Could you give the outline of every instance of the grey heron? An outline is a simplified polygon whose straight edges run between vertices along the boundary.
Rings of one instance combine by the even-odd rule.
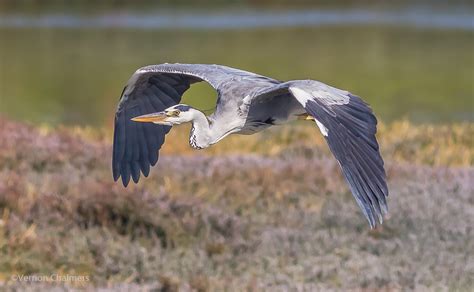
[[[310,80],[296,80],[284,82],[246,71],[220,65],[194,64],[166,64],[145,66],[137,70],[130,78],[122,93],[115,118],[112,170],[115,182],[121,177],[123,185],[127,186],[131,177],[136,184],[139,180],[141,172],[147,178],[151,167],[157,163],[160,149],[171,126],[188,122],[192,124],[189,141],[192,148],[199,149],[209,147],[230,134],[253,134],[274,125],[278,125],[300,118],[313,120],[327,142],[331,151],[341,167],[343,174],[356,201],[372,227],[382,222],[387,210],[386,200],[388,193],[384,164],[375,135],[377,120],[369,106],[360,98],[347,91],[335,88],[318,81]],[[208,83],[219,93],[214,113],[208,116],[199,110],[187,105],[180,103],[182,95],[194,83],[203,81]]]

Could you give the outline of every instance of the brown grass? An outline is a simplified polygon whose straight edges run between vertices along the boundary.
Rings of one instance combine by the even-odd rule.
[[[471,253],[474,248],[474,168],[474,124],[438,125],[413,125],[405,121],[380,126],[379,139],[386,162],[391,194],[389,200],[390,216],[382,228],[371,231],[347,189],[335,161],[315,128],[308,125],[296,125],[272,129],[254,136],[233,136],[206,150],[192,152],[187,144],[187,127],[175,128],[168,137],[158,167],[153,169],[148,179],[126,189],[112,181],[110,170],[111,132],[106,129],[35,127],[2,119],[0,125],[0,284],[9,288],[88,287],[106,287],[125,290],[145,289],[212,291],[219,290],[247,290],[388,289],[468,289],[474,285],[474,267]],[[49,275],[55,274],[91,276],[89,282],[23,283],[12,280],[11,275]]]

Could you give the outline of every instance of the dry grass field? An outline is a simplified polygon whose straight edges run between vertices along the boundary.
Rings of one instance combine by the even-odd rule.
[[[389,216],[382,227],[371,230],[351,195],[335,161],[313,124],[300,124],[274,128],[253,136],[231,136],[207,150],[193,151],[187,144],[188,127],[173,128],[160,155],[159,165],[152,170],[150,177],[124,190],[121,184],[113,182],[110,168],[111,140],[110,128],[101,130],[69,127],[39,127],[0,119],[0,288],[15,290],[50,288],[87,288],[98,287],[121,290],[198,291],[249,291],[380,290],[471,290],[474,284],[474,123],[444,125],[414,125],[404,121],[380,125],[378,136],[389,180]],[[24,282],[14,280],[14,275],[53,275],[86,275],[90,281]]]

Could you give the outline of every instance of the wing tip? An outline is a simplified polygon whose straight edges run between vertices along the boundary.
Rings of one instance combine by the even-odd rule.
[[[122,182],[124,187],[127,187],[130,181],[130,175],[126,176],[122,174]]]
[[[122,184],[126,187],[128,186],[131,180],[136,184],[140,181],[140,177],[143,173],[144,178],[149,176],[150,168],[148,167],[142,170],[139,166],[135,167],[133,163],[132,163],[130,167],[130,172],[128,172],[128,167],[125,166],[123,171],[122,172],[118,170],[114,169],[113,170],[113,178],[114,182],[117,182],[121,177],[122,179]]]
[[[370,229],[374,229],[378,225],[382,225],[384,222],[388,214],[388,210],[387,205],[381,202],[377,202],[377,206],[373,206],[373,203],[368,206],[364,205],[364,209],[369,212],[364,212],[364,214],[366,218],[369,223]]]

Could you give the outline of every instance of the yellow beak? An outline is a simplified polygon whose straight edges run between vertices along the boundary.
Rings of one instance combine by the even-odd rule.
[[[165,121],[167,117],[166,113],[164,112],[157,112],[159,113],[154,113],[138,116],[131,119],[132,121],[139,122],[153,122],[153,123]]]

